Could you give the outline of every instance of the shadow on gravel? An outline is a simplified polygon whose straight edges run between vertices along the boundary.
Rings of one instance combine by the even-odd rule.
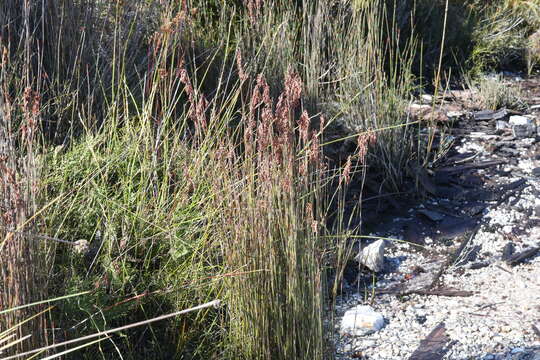
[[[411,246],[411,251],[422,251],[425,258],[431,258],[432,268],[418,268],[418,274],[429,273],[419,284],[414,284],[414,288],[424,292],[438,290],[442,291],[453,290],[438,288],[438,279],[445,269],[459,260],[460,265],[468,264],[471,268],[481,268],[490,264],[475,259],[479,249],[467,249],[466,253],[462,253],[467,244],[481,225],[484,231],[501,234],[512,243],[526,228],[538,227],[539,221],[533,217],[540,217],[540,206],[519,205],[525,188],[540,200],[540,108],[537,114],[531,110],[526,115],[514,110],[500,109],[492,111],[467,109],[455,98],[441,99],[440,111],[445,112],[445,106],[452,111],[454,119],[443,125],[454,138],[453,146],[442,160],[427,170],[417,170],[416,179],[409,179],[404,188],[414,189],[418,184],[425,195],[422,199],[413,196],[413,191],[396,196],[384,190],[383,186],[372,179],[367,179],[362,196],[362,217],[351,223],[361,226],[361,234],[400,234],[401,240],[419,246]],[[487,215],[493,208],[524,212],[527,220],[518,227],[507,229],[497,224],[493,225]],[[351,261],[347,268],[345,281],[351,290],[358,289],[373,283],[373,274],[364,271],[364,276],[360,276],[357,262]],[[540,78],[526,82],[530,89],[535,84],[537,93],[527,98],[529,109],[535,109],[540,105]],[[521,116],[519,120],[532,119],[538,123],[538,128],[532,129],[511,125],[511,116]],[[525,259],[538,256],[538,251],[531,247],[520,254],[507,255]],[[400,259],[391,259],[387,264],[387,272],[395,272],[399,267]],[[393,291],[399,294],[411,292],[412,288],[384,289],[385,293]],[[346,204],[352,208],[357,204],[358,193]],[[364,243],[354,239],[357,252]],[[441,141],[435,141],[435,148]],[[463,109],[456,113],[455,108]],[[351,189],[353,193],[360,189]]]

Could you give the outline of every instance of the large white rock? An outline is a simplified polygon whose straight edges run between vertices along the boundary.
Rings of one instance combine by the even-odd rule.
[[[355,258],[355,260],[364,265],[374,272],[378,272],[382,270],[384,266],[384,254],[385,248],[387,244],[385,240],[378,240],[373,243],[365,247]]]
[[[347,311],[346,311],[342,319],[340,330],[341,335],[348,334],[354,336],[360,336],[369,334],[380,330],[384,325],[384,319],[381,314],[373,310],[370,306],[359,305]]]
[[[515,115],[514,116],[510,116],[509,120],[509,124],[512,125],[533,125],[534,123],[533,119],[529,117],[525,116]]]

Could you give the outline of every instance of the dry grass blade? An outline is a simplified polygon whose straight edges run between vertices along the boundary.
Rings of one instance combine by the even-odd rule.
[[[216,300],[191,308],[164,315],[147,320],[134,323],[124,326],[96,333],[78,338],[35,349],[25,352],[3,358],[3,360],[8,360],[15,359],[41,352],[49,350],[54,348],[92,339],[98,337],[105,336],[125,330],[163,320],[196,311],[212,307],[216,307],[220,306],[221,302],[220,300]]]

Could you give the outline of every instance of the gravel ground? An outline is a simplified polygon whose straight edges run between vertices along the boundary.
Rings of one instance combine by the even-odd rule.
[[[540,329],[540,253],[521,264],[511,267],[501,258],[504,247],[511,241],[517,252],[540,245],[540,156],[523,152],[523,156],[511,166],[501,166],[504,177],[484,169],[480,171],[494,183],[507,184],[524,178],[529,186],[497,205],[495,201],[484,210],[479,230],[468,235],[470,240],[459,259],[445,271],[439,280],[444,286],[462,290],[474,291],[474,295],[466,297],[456,297],[413,295],[400,296],[384,294],[373,297],[367,288],[348,292],[337,299],[335,342],[338,359],[359,359],[382,360],[408,359],[426,336],[440,323],[444,322],[451,346],[443,359],[540,360],[540,334],[535,333],[534,328]],[[407,282],[419,266],[428,273],[449,251],[449,244],[441,241],[426,239],[428,251],[414,251],[415,246],[402,242],[395,242],[386,252],[386,271],[377,276],[376,288]],[[339,334],[339,324],[344,312],[358,304],[370,305],[384,316],[385,326],[374,334],[358,337]],[[477,139],[465,142],[465,147],[481,153],[480,159],[495,159]],[[400,231],[393,233],[379,233],[373,235],[403,239],[405,235]],[[480,268],[470,265],[481,263],[488,265]],[[537,141],[534,146],[540,147]]]
[[[355,338],[336,335],[339,359],[352,359],[361,353],[367,359],[407,359],[436,325],[444,320],[448,335],[454,344],[444,359],[511,359],[524,347],[540,347],[540,338],[533,332],[533,324],[540,328],[540,257],[536,257],[527,263],[512,267],[500,260],[501,251],[508,242],[504,235],[487,231],[481,228],[468,245],[469,249],[482,246],[477,259],[492,261],[489,266],[476,270],[468,269],[467,265],[451,267],[442,278],[444,284],[457,289],[474,291],[475,295],[468,297],[454,297],[411,295],[400,297],[393,295],[377,295],[372,304],[370,294],[356,293],[340,298],[337,307],[338,321],[346,310],[358,304],[370,304],[385,317],[385,327],[375,334]],[[377,286],[399,281],[417,266],[427,265],[431,260],[418,253],[411,254],[410,245],[401,243],[388,251],[387,261],[399,262],[398,271],[383,275]],[[525,230],[515,243],[517,252],[540,243],[540,227],[533,227]],[[489,211],[495,221],[508,218],[514,221],[504,221],[500,226],[520,226],[523,217],[503,211]]]

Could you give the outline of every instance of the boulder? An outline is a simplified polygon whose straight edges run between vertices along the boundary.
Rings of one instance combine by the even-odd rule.
[[[379,272],[383,270],[384,266],[384,253],[387,243],[385,240],[378,240],[373,243],[363,248],[359,254],[355,258],[359,263],[367,267],[374,272]]]
[[[370,334],[379,330],[384,326],[384,319],[382,315],[369,306],[359,305],[346,311],[342,319],[340,330],[341,335],[363,336],[364,335]]]

